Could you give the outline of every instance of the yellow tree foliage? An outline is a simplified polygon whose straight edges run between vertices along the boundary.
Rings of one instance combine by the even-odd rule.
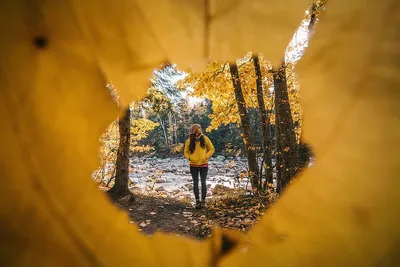
[[[118,119],[116,119],[108,126],[105,132],[101,135],[100,140],[100,150],[99,154],[101,163],[99,168],[94,172],[94,178],[97,182],[101,182],[106,179],[110,179],[113,177],[115,170],[115,167],[119,142],[119,132]],[[114,168],[108,168],[111,164]]]
[[[154,130],[155,127],[159,126],[159,123],[156,123],[148,119],[144,118],[140,118],[138,119],[134,119],[131,123],[131,149],[134,151],[142,152],[152,148],[147,146],[138,146],[138,142],[143,139],[147,137],[149,132],[153,130]]]
[[[190,87],[194,89],[192,95],[196,97],[210,99],[212,102],[213,113],[208,116],[211,118],[210,126],[205,130],[209,131],[217,129],[221,125],[225,125],[231,123],[240,123],[239,113],[235,98],[231,75],[229,69],[229,64],[225,62],[215,61],[209,63],[203,72],[191,72],[180,84],[181,87]],[[249,108],[257,108],[256,76],[253,63],[251,60],[251,53],[247,53],[246,56],[238,60],[238,65],[239,73],[246,105]],[[263,84],[265,91],[265,99],[266,107],[272,109],[272,95],[268,92],[273,82],[272,75],[267,71],[272,69],[270,62],[265,60],[260,55],[260,61],[263,77]]]
[[[287,88],[293,121],[299,125],[295,128],[296,138],[298,142],[301,135],[303,111],[301,106],[300,97],[300,89],[299,78],[297,73],[295,69],[295,64],[291,63],[286,63],[286,74]]]
[[[130,142],[131,148],[133,151],[137,145],[139,141],[147,137],[149,132],[153,130],[155,127],[159,126],[159,124],[145,118],[131,119],[131,138]],[[103,148],[105,153],[110,150],[115,150],[115,152],[118,147],[119,141],[119,132],[118,119],[116,119],[107,129],[100,139]]]
[[[192,58],[199,63],[202,54],[198,48],[204,47],[200,36],[208,36],[207,44],[216,45],[215,35],[220,34],[225,41],[215,46],[227,48],[224,60],[233,59],[247,51],[260,51],[277,62],[309,1],[241,1],[240,9],[234,8],[225,16],[212,17],[216,25],[204,23],[204,13],[198,1],[140,1],[143,12],[132,14],[139,1],[34,1],[10,0],[4,2],[0,11],[0,32],[3,39],[0,45],[0,116],[2,124],[0,143],[0,171],[2,179],[0,190],[0,263],[5,266],[237,266],[398,266],[400,261],[398,250],[400,242],[400,200],[398,196],[400,165],[400,108],[399,78],[400,52],[400,2],[396,0],[332,1],[322,19],[299,72],[302,88],[303,123],[305,141],[312,144],[318,159],[314,167],[303,172],[297,181],[262,218],[246,237],[248,249],[235,251],[222,257],[222,248],[235,234],[217,232],[211,239],[203,242],[162,234],[146,237],[139,233],[136,226],[128,223],[127,215],[113,206],[91,181],[90,174],[97,164],[98,139],[110,121],[118,115],[118,110],[104,86],[103,72],[111,73],[125,103],[129,103],[132,96],[143,97],[146,87],[140,87],[133,77],[142,71],[139,59],[149,59],[148,64],[165,57],[184,62]],[[235,2],[221,0],[216,7],[229,9]],[[142,36],[156,36],[161,49]],[[203,35],[203,25],[209,25],[209,35]],[[222,54],[210,47],[214,55]],[[178,31],[169,30],[172,23]],[[188,9],[196,3],[196,8]]]
[[[99,169],[95,173],[95,178],[98,179],[99,174],[103,172],[103,177],[108,175],[104,173],[104,171],[109,164],[115,165],[116,161],[120,135],[119,134],[119,129],[118,118],[110,124],[105,132],[101,135],[100,140],[100,154],[101,164]],[[139,141],[147,137],[149,132],[159,125],[159,124],[145,118],[131,119],[130,138],[130,150],[134,152],[144,152],[149,151],[153,149],[153,147],[146,145],[138,145]],[[111,177],[113,174],[113,170],[111,170]]]
[[[153,130],[153,129],[159,125],[159,123],[156,123],[148,119],[144,118],[138,118],[140,119],[135,119],[131,121],[131,132],[132,136],[131,139],[131,145],[135,146],[140,140],[145,138],[148,136],[148,132]]]

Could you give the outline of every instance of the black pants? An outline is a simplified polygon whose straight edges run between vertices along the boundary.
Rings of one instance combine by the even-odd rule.
[[[192,167],[191,165],[190,170],[190,172],[192,176],[193,180],[193,189],[196,200],[199,200],[199,174],[200,172],[201,184],[201,196],[202,200],[205,200],[207,192],[206,180],[208,171],[208,167]]]

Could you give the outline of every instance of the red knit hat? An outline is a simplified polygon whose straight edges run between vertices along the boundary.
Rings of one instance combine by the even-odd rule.
[[[190,128],[190,134],[194,134],[198,131],[197,130],[201,128],[201,125],[199,124],[193,124]]]

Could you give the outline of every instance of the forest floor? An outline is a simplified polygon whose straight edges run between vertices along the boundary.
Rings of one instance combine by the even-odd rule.
[[[242,192],[235,192],[228,195],[216,196],[207,199],[206,207],[202,209],[195,209],[192,203],[183,202],[174,198],[156,195],[157,193],[144,195],[140,194],[135,194],[135,202],[116,201],[116,205],[128,212],[131,221],[138,225],[140,231],[149,235],[157,231],[179,235],[187,236],[198,239],[203,239],[210,236],[213,226],[218,225],[223,228],[238,230],[244,232],[248,231],[251,226],[256,223],[271,203],[276,200],[276,194],[252,195],[247,195]]]

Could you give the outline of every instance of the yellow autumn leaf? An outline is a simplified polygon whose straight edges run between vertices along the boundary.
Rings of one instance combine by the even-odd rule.
[[[35,1],[6,1],[0,10],[0,23],[7,26],[0,28],[0,33],[4,38],[0,46],[0,116],[2,124],[0,143],[0,172],[3,179],[0,191],[0,261],[2,266],[127,266],[133,264],[140,266],[207,266],[210,259],[210,242],[201,243],[175,237],[157,234],[148,239],[137,231],[137,227],[129,225],[127,215],[113,207],[90,179],[91,173],[98,164],[98,139],[106,127],[119,113],[105,86],[106,80],[99,68],[97,58],[81,32],[69,2]],[[172,249],[157,245],[168,243]],[[198,251],[204,251],[202,257],[197,257]]]
[[[262,0],[249,0],[245,1],[229,0],[212,0],[210,3],[210,11],[209,15],[210,21],[210,36],[209,47],[211,58],[221,60],[233,60],[250,51],[263,53],[266,58],[276,65],[282,61],[285,48],[293,34],[293,29],[299,25],[306,9],[311,5],[312,1],[302,0],[288,0],[284,1]],[[259,30],[258,34],[254,33]]]
[[[232,60],[242,55],[250,50],[264,52],[265,56],[273,62],[280,61],[286,46],[310,3],[308,0],[288,0],[284,1],[272,0],[249,0],[245,1],[223,0],[193,0],[189,1],[175,0],[148,0],[144,1],[130,0],[122,0],[117,3],[107,0],[96,1],[92,0],[83,1],[73,0],[72,5],[75,12],[69,15],[76,17],[84,35],[91,41],[91,47],[96,54],[100,67],[108,76],[119,90],[121,104],[126,105],[141,94],[137,94],[138,90],[146,90],[148,82],[148,78],[154,68],[168,61],[179,64],[180,68],[195,67],[198,71],[211,59]],[[60,4],[58,9],[63,9]],[[275,22],[282,19],[281,23]]]
[[[327,12],[322,18],[300,68],[302,103],[304,110],[304,141],[311,143],[316,154],[316,162],[313,167],[305,171],[265,215],[260,223],[251,230],[248,237],[253,242],[246,254],[238,252],[230,257],[226,257],[220,266],[260,266],[260,259],[265,259],[270,266],[398,266],[400,261],[398,250],[400,242],[400,200],[398,196],[400,163],[400,90],[399,70],[400,62],[400,3],[396,1],[339,1],[329,1]]]
[[[104,86],[105,82],[102,71],[112,70],[112,53],[106,57],[83,37],[96,31],[88,26],[84,33],[79,26],[85,21],[83,14],[77,22],[69,2],[29,2],[13,0],[5,2],[0,10],[1,35],[6,39],[0,44],[0,117],[2,121],[0,163],[1,176],[4,180],[0,189],[0,262],[5,266],[163,266],[259,266],[265,258],[270,266],[395,266],[399,262],[398,247],[400,236],[399,222],[400,206],[397,190],[400,184],[398,178],[400,157],[398,153],[399,127],[399,49],[399,3],[395,1],[332,1],[324,21],[322,20],[301,71],[304,117],[304,135],[315,147],[317,161],[314,167],[303,174],[246,238],[251,245],[246,253],[237,252],[222,258],[222,263],[218,262],[223,236],[217,233],[213,239],[202,243],[178,237],[157,234],[150,238],[139,234],[136,227],[128,224],[127,216],[113,207],[91,182],[90,175],[97,165],[98,138],[109,122],[119,114]],[[119,56],[115,63],[115,76],[119,82],[134,85],[130,77],[130,65],[125,69]],[[126,87],[121,87],[122,94],[139,98],[141,93]],[[287,5],[288,10],[295,9],[296,5]]]

